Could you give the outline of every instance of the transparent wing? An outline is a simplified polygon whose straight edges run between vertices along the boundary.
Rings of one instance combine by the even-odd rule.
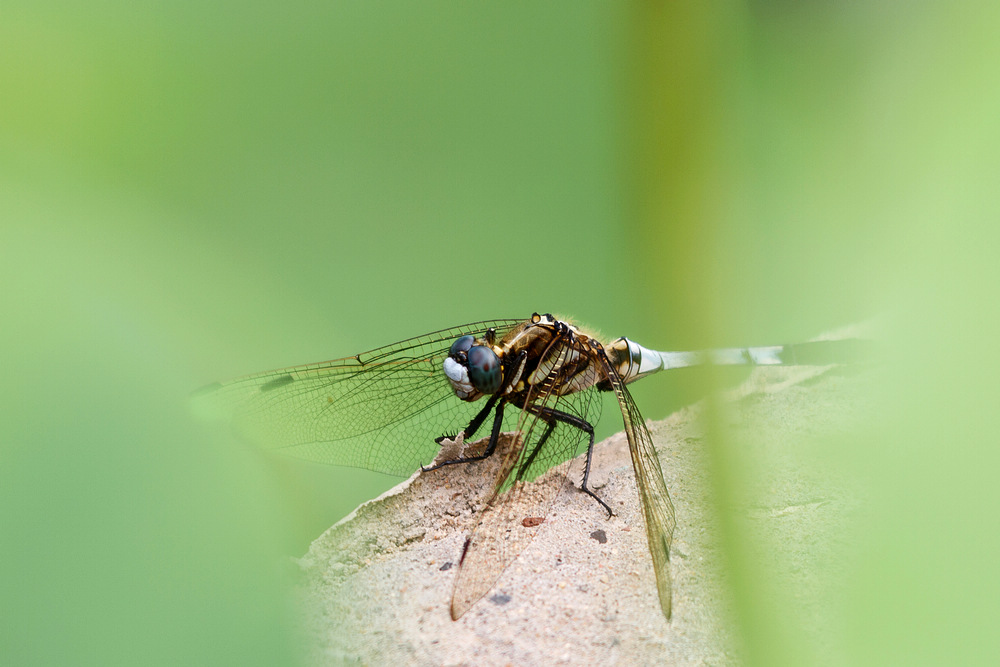
[[[447,431],[455,432],[465,427],[483,404],[458,400],[441,368],[453,341],[464,334],[482,336],[489,328],[495,328],[499,338],[525,320],[492,320],[455,327],[417,337],[346,358],[257,374],[200,389],[193,397],[198,411],[220,415],[231,420],[237,432],[262,448],[317,462],[363,468],[402,476],[431,461],[438,449],[435,439]]]
[[[670,620],[672,604],[672,589],[669,564],[669,555],[675,523],[675,514],[664,479],[652,438],[634,401],[622,380],[606,357],[602,354],[606,372],[621,409],[646,527],[648,542],[653,562],[661,608],[666,618]]]
[[[565,487],[565,475],[554,475],[534,483],[530,483],[552,467],[571,458],[588,434],[569,424],[556,422],[549,433],[549,423],[538,416],[548,409],[557,410],[586,421],[590,418],[596,421],[600,414],[600,399],[594,389],[563,396],[559,396],[560,380],[557,371],[574,351],[582,351],[579,343],[570,339],[560,339],[545,353],[554,355],[556,362],[548,377],[536,385],[526,402],[534,410],[521,412],[517,428],[521,436],[520,442],[505,454],[506,459],[499,469],[494,497],[482,511],[470,536],[457,573],[451,608],[452,619],[457,619],[490,590],[503,572],[529,544],[539,529],[538,519],[546,517],[552,502]]]

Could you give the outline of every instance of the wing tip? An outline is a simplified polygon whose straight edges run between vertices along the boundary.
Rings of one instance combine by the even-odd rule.
[[[218,382],[213,382],[213,383],[203,386],[191,392],[190,397],[193,400],[199,399],[212,394],[219,390],[222,386],[222,384]]]
[[[663,577],[657,576],[657,591],[661,610],[666,620],[671,622],[672,614],[672,584],[668,573]]]
[[[461,600],[454,596],[453,597],[450,606],[450,616],[452,621],[456,621],[467,612],[471,605],[467,600]]]
[[[225,415],[218,404],[217,397],[217,392],[224,386],[220,383],[216,382],[204,386],[192,392],[189,396],[189,405],[191,410],[195,417],[201,420],[212,421]]]

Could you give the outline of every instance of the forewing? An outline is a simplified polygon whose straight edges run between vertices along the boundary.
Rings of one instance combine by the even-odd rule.
[[[621,379],[604,356],[605,369],[621,409],[646,527],[648,542],[653,562],[661,608],[666,618],[671,619],[672,589],[669,562],[669,555],[675,523],[675,514],[664,479],[652,438],[634,401]]]
[[[566,486],[564,475],[556,475],[531,483],[537,477],[555,465],[569,460],[586,433],[566,423],[558,423],[544,443],[539,446],[548,427],[547,423],[528,411],[522,411],[518,422],[517,431],[522,434],[519,446],[511,448],[499,470],[494,497],[481,512],[468,540],[456,578],[451,608],[452,619],[457,619],[490,590],[503,572],[527,546],[540,528],[538,519],[546,517],[553,501]],[[558,379],[554,371],[533,389],[528,402],[538,408],[550,408],[571,414],[585,420],[593,407],[599,416],[600,402],[594,389],[562,397],[558,395]],[[558,356],[557,369],[578,344],[573,341],[560,341],[551,351]]]
[[[364,468],[402,476],[431,461],[438,448],[434,438],[463,429],[483,404],[463,402],[456,397],[441,367],[454,340],[465,334],[481,336],[494,327],[499,338],[524,320],[495,320],[464,325],[413,338],[347,358],[262,373],[210,386],[196,392],[195,401],[201,411],[219,413],[232,420],[237,433],[264,448],[316,462]]]

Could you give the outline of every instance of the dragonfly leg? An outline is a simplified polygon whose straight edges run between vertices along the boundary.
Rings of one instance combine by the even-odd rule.
[[[486,449],[483,454],[476,456],[444,461],[428,467],[421,467],[422,472],[432,471],[447,465],[466,463],[483,460],[492,455],[496,447],[503,420],[503,411],[506,401],[500,400],[496,408],[490,439]],[[495,394],[490,400],[482,411],[474,418],[473,423],[478,420],[479,424],[476,424],[475,429],[481,424],[487,411],[491,408],[496,401],[497,397]]]
[[[607,510],[609,519],[613,514],[611,508],[599,497],[595,493],[591,491],[587,485],[592,462],[592,457],[594,446],[594,433],[592,429],[589,432],[589,442],[587,450],[587,458],[583,477],[581,485],[581,489],[596,500]]]
[[[556,422],[561,422],[579,429],[588,434],[589,439],[587,451],[587,460],[581,486],[581,490],[596,500],[608,513],[609,518],[613,516],[613,512],[608,504],[591,490],[587,485],[591,465],[594,442],[594,429],[590,423],[574,415],[550,408],[544,407],[537,408],[529,407],[528,411],[533,413],[546,422],[548,426],[542,437],[531,453],[526,459],[519,472],[519,477],[530,465],[555,426]]]
[[[492,409],[499,398],[499,394],[493,394],[487,401],[483,409],[480,410],[461,433],[463,434],[463,439],[471,438],[479,428],[487,415]],[[453,437],[449,435],[442,435],[435,439],[436,444],[440,444],[445,439]]]

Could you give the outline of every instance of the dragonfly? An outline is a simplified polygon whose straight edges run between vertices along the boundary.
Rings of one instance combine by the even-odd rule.
[[[628,442],[662,613],[669,620],[673,611],[669,558],[676,519],[653,439],[626,385],[663,370],[706,364],[735,365],[825,365],[848,362],[858,357],[858,339],[827,340],[789,345],[678,352],[655,351],[623,337],[608,343],[567,319],[535,312],[530,318],[483,321],[437,331],[341,359],[260,373],[202,388],[194,398],[229,417],[238,433],[266,448],[311,461],[402,475],[501,456],[489,498],[475,519],[460,556],[450,608],[451,619],[457,620],[492,588],[508,565],[527,547],[564,484],[555,476],[538,483],[539,476],[586,446],[585,464],[578,489],[593,498],[611,517],[611,506],[588,486],[594,447],[594,425],[600,417],[602,391],[615,395]],[[491,421],[485,447],[470,455],[460,455],[430,464],[446,441],[470,442]],[[514,434],[513,445],[497,448],[502,432]],[[530,507],[530,521],[519,508]]]

